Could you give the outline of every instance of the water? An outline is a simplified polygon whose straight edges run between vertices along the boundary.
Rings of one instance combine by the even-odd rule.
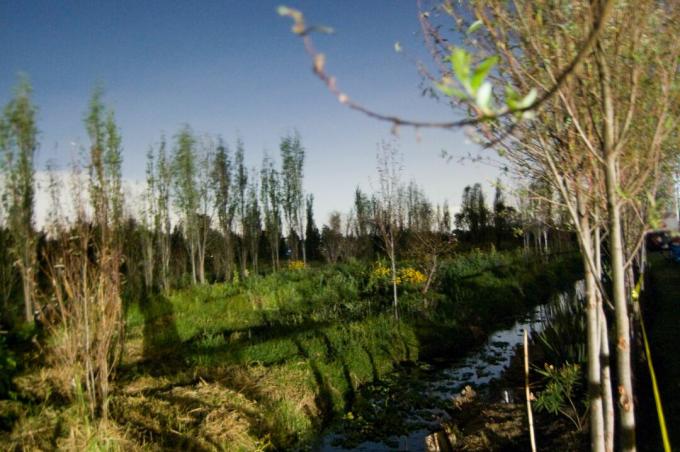
[[[517,346],[522,345],[524,329],[531,334],[540,332],[548,322],[551,308],[558,304],[573,303],[574,297],[582,297],[584,288],[582,281],[575,285],[575,292],[558,294],[549,304],[538,306],[507,329],[500,330],[490,335],[482,347],[461,359],[438,368],[422,363],[403,369],[385,381],[368,388],[368,395],[362,406],[356,410],[361,415],[352,415],[332,428],[323,438],[319,450],[325,452],[332,452],[349,450],[378,452],[399,450],[408,451],[425,451],[425,438],[433,432],[441,429],[444,422],[450,419],[446,409],[452,407],[452,398],[460,395],[467,385],[488,398],[508,401],[514,398],[513,390],[503,388],[496,394],[488,393],[489,384],[498,379],[509,366]]]

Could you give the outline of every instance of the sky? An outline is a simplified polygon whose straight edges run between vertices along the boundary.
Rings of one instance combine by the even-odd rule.
[[[82,119],[94,86],[103,86],[105,103],[114,109],[123,138],[123,176],[137,181],[144,178],[145,154],[150,146],[158,143],[162,134],[171,138],[183,124],[190,124],[196,133],[220,136],[232,145],[240,136],[245,144],[247,164],[259,167],[264,152],[277,157],[280,137],[297,129],[306,149],[304,188],[315,196],[316,221],[322,224],[331,210],[349,211],[356,185],[369,192],[377,185],[375,163],[378,144],[383,140],[394,140],[404,155],[403,180],[419,182],[433,202],[440,203],[447,199],[454,208],[459,202],[465,184],[485,183],[488,199],[498,170],[479,163],[446,161],[440,156],[443,149],[455,157],[479,151],[462,132],[423,130],[418,138],[413,130],[403,129],[395,138],[389,124],[370,119],[339,104],[311,72],[311,64],[300,39],[291,33],[289,19],[278,16],[276,9],[282,3],[303,11],[309,23],[333,26],[335,35],[314,37],[319,51],[326,55],[328,71],[336,76],[339,87],[354,99],[378,111],[413,119],[450,120],[453,113],[448,107],[421,96],[421,79],[413,59],[428,61],[419,32],[416,3],[412,0],[294,0],[108,1],[0,0],[0,102],[4,105],[10,99],[20,73],[27,74],[34,90],[41,144],[37,159],[38,170],[49,161],[64,169],[87,141]],[[393,49],[397,40],[406,51],[398,53]]]

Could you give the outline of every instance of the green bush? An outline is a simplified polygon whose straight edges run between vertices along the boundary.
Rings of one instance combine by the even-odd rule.
[[[17,364],[16,357],[8,347],[5,336],[0,335],[0,399],[10,398],[12,395],[12,378],[17,370]]]

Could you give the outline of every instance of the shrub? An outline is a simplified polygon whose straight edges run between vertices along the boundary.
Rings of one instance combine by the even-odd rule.
[[[5,336],[0,335],[0,399],[11,397],[12,379],[17,369],[17,363],[14,355],[7,345]]]
[[[578,392],[581,386],[582,376],[581,365],[567,363],[560,367],[556,367],[549,364],[545,364],[544,369],[537,369],[537,372],[544,377],[545,389],[539,393],[535,403],[536,408],[540,411],[545,411],[555,415],[561,414],[570,420],[579,432],[585,425],[587,410],[587,405],[583,408],[579,409],[577,405],[583,398],[578,396]]]

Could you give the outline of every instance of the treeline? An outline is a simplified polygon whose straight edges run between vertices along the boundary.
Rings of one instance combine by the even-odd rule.
[[[197,134],[187,124],[170,138],[163,137],[147,153],[145,186],[140,198],[126,199],[121,169],[122,159],[121,136],[113,113],[103,104],[100,92],[94,93],[84,122],[91,146],[82,161],[73,162],[69,179],[60,178],[53,167],[48,167],[50,208],[42,229],[34,227],[36,189],[34,157],[38,147],[38,132],[29,84],[23,80],[3,112],[0,130],[2,158],[2,204],[0,210],[0,244],[4,251],[0,259],[0,276],[4,324],[14,324],[19,303],[23,306],[23,320],[31,322],[40,303],[35,299],[42,293],[49,293],[49,276],[46,271],[64,237],[84,225],[98,232],[104,223],[114,229],[120,252],[121,292],[133,301],[142,290],[168,289],[189,284],[234,280],[252,273],[280,270],[283,261],[323,261],[332,263],[352,259],[375,259],[386,254],[380,230],[385,208],[379,193],[365,193],[357,187],[350,212],[332,212],[320,231],[314,217],[314,196],[303,189],[305,150],[298,132],[281,137],[278,162],[266,153],[259,168],[246,166],[244,142],[238,138],[232,146],[219,137]],[[498,182],[492,207],[488,208],[480,183],[464,189],[460,211],[453,216],[447,203],[434,205],[415,181],[397,184],[389,207],[394,213],[388,228],[394,232],[397,257],[417,260],[436,251],[480,247],[511,248],[518,245],[521,237],[543,237],[533,225],[541,223],[545,231],[554,228],[541,218],[541,209],[528,204],[521,213],[506,203],[502,187]]]
[[[11,329],[37,321],[53,340],[50,347],[52,359],[69,371],[68,380],[78,382],[86,397],[91,417],[107,417],[110,379],[121,357],[125,333],[124,311],[127,303],[143,301],[149,294],[182,286],[220,281],[236,282],[253,274],[280,270],[284,265],[303,266],[311,261],[335,263],[354,259],[373,260],[386,257],[391,261],[395,313],[398,317],[396,259],[413,261],[427,276],[427,292],[442,257],[464,247],[512,247],[520,245],[530,210],[524,216],[505,204],[502,188],[498,185],[492,210],[487,208],[480,185],[465,188],[461,212],[452,217],[448,204],[434,205],[415,182],[402,184],[395,169],[377,164],[382,187],[370,194],[356,188],[353,207],[348,213],[332,212],[320,231],[315,223],[313,195],[303,190],[305,150],[298,132],[281,137],[278,162],[266,153],[259,169],[245,165],[245,144],[238,138],[232,146],[219,137],[198,134],[187,124],[169,139],[163,137],[147,154],[145,190],[139,199],[127,197],[122,172],[122,137],[113,112],[103,103],[101,91],[95,90],[83,121],[90,144],[72,164],[69,177],[61,177],[53,166],[48,167],[47,194],[51,200],[46,222],[39,230],[35,225],[36,185],[35,154],[39,147],[36,109],[31,100],[31,87],[24,79],[0,116],[1,185],[0,224],[0,286],[2,327]]]

